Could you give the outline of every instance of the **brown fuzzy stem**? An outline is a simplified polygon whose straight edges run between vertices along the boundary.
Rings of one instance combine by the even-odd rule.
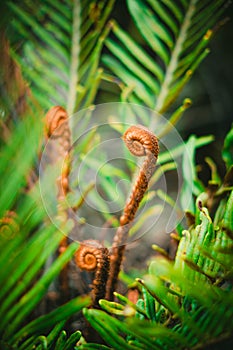
[[[48,149],[49,158],[51,163],[56,165],[56,163],[63,163],[61,171],[59,176],[57,179],[57,199],[58,203],[57,206],[58,216],[64,220],[64,224],[67,219],[67,212],[63,208],[63,203],[67,194],[69,190],[70,156],[71,138],[71,134],[68,121],[68,115],[66,111],[63,107],[59,106],[53,106],[47,113],[45,117],[45,134],[46,140],[49,140]],[[69,292],[68,273],[69,268],[68,263],[60,273],[59,277],[61,296],[62,301],[69,299]],[[60,243],[58,253],[62,254],[66,249],[68,245],[68,239],[65,235]]]
[[[106,291],[106,284],[108,276],[109,270],[109,266],[110,262],[109,253],[108,249],[103,246],[102,244],[95,240],[86,240],[82,242],[79,248],[76,253],[75,258],[76,263],[79,268],[88,271],[95,271],[95,277],[92,284],[92,298],[94,307],[98,307],[99,305],[98,303],[100,299],[104,298]]]
[[[132,154],[136,156],[145,156],[145,159],[138,175],[137,179],[123,213],[120,219],[120,226],[115,235],[113,243],[110,264],[110,271],[107,286],[106,299],[113,300],[113,292],[115,291],[121,264],[129,231],[131,227],[139,205],[147,189],[149,181],[155,169],[159,151],[158,141],[156,136],[146,128],[140,125],[132,126],[124,133],[123,138],[126,145]]]

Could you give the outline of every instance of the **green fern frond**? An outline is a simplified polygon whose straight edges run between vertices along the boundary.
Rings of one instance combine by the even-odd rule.
[[[13,27],[20,35],[21,45],[20,50],[12,50],[12,55],[20,65],[25,76],[34,94],[43,108],[46,109],[53,105],[61,105],[65,107],[70,114],[79,109],[87,107],[93,102],[102,72],[98,67],[99,58],[103,43],[109,29],[106,26],[106,22],[115,0],[108,0],[95,3],[91,3],[87,1],[66,1],[58,4],[51,0],[47,0],[39,5],[38,12],[33,11],[34,7],[33,3],[24,2],[20,5],[10,2],[9,4],[14,16]],[[30,16],[32,11],[35,16]]]
[[[127,2],[130,13],[139,32],[143,38],[146,44],[152,51],[151,55],[138,43],[119,27],[116,23],[112,23],[112,30],[115,38],[106,40],[106,45],[112,55],[103,55],[103,61],[107,68],[120,79],[126,87],[131,87],[132,92],[128,97],[128,102],[141,103],[162,113],[166,111],[175,100],[198,66],[208,53],[207,47],[213,33],[212,27],[216,24],[226,8],[227,3],[223,0],[213,2],[208,0],[202,1],[195,0],[174,2],[170,1],[154,1],[156,0],[138,1],[128,0]]]

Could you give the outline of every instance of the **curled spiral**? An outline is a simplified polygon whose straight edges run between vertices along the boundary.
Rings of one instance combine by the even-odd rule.
[[[48,111],[45,117],[45,133],[47,137],[48,138],[56,132],[56,136],[60,136],[63,131],[61,127],[62,124],[68,120],[68,115],[66,111],[63,107],[59,106],[54,106]]]
[[[107,284],[106,298],[109,300],[113,300],[113,293],[116,288],[118,276],[123,257],[128,234],[141,201],[148,187],[149,181],[154,172],[159,152],[158,139],[152,132],[145,127],[140,125],[136,125],[127,129],[122,138],[131,153],[136,156],[145,156],[145,158],[129,198],[125,206],[124,211],[120,218],[120,225],[115,234],[112,247],[109,278]]]
[[[104,297],[106,292],[106,284],[108,277],[110,260],[109,253],[108,249],[104,247],[101,243],[95,240],[86,240],[81,243],[79,248],[76,253],[75,258],[76,263],[79,268],[88,271],[95,271],[95,277],[92,284],[92,298],[94,306],[98,306],[98,301]]]
[[[132,154],[136,156],[144,156],[148,154],[148,153],[152,153],[156,159],[157,160],[159,149],[157,137],[148,129],[145,127],[141,125],[135,125],[137,126],[132,126],[126,130],[126,131],[123,136],[123,139],[126,145]]]
[[[89,271],[93,271],[96,270],[98,263],[101,258],[101,250],[104,249],[102,245],[97,241],[93,240],[89,239],[91,240],[86,240],[81,243],[79,248],[76,253],[75,257],[76,263],[80,268],[81,269]]]
[[[126,225],[133,221],[135,215],[139,205],[147,189],[149,181],[154,171],[156,164],[159,152],[159,148],[158,141],[157,137],[149,130],[146,127],[139,125],[135,126],[132,126],[126,130],[123,136],[123,139],[126,145],[132,154],[138,156],[146,156],[145,160],[139,173],[129,199],[125,207],[124,212],[120,219],[121,226]]]
[[[0,236],[1,240],[5,239],[9,240],[14,238],[15,236],[19,231],[19,225],[17,222],[17,215],[15,212],[11,211],[7,211],[4,217],[0,219]]]

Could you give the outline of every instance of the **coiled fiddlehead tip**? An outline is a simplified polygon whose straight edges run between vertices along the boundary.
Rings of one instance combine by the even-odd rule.
[[[75,258],[76,263],[79,268],[88,271],[95,271],[95,276],[92,285],[92,296],[93,306],[98,306],[98,301],[104,297],[106,292],[106,285],[108,277],[110,260],[109,253],[108,249],[104,247],[101,243],[95,240],[90,239],[82,242],[79,248],[76,253]]]
[[[113,293],[116,288],[118,276],[120,270],[120,266],[122,261],[129,230],[131,226],[141,201],[147,189],[150,179],[154,172],[159,152],[159,146],[157,137],[152,132],[142,125],[136,125],[128,128],[122,138],[131,153],[136,156],[146,156],[132,190],[129,198],[125,206],[124,211],[120,218],[120,225],[118,228],[114,237],[112,249],[110,269],[109,278],[107,284],[106,298],[109,300],[113,300]]]
[[[93,240],[89,239],[91,240],[86,240],[81,243],[80,246],[75,255],[75,259],[77,266],[81,269],[89,271],[93,271],[96,270],[99,260],[101,256],[100,252],[103,248],[102,244],[97,241]]]
[[[62,198],[66,195],[69,190],[69,178],[71,159],[70,155],[71,151],[71,132],[69,126],[68,117],[68,113],[63,107],[59,106],[53,106],[47,113],[45,117],[45,138],[46,142],[49,141],[46,146],[47,148],[45,153],[48,161],[54,164],[59,164],[59,162],[64,161],[61,170],[61,176],[57,179],[58,191],[58,198]]]
[[[59,134],[60,134],[58,129],[64,122],[68,120],[68,115],[66,111],[63,107],[59,106],[54,106],[48,111],[45,117],[45,133],[48,139],[55,131],[56,129]]]
[[[5,238],[9,240],[13,238],[19,231],[19,225],[17,222],[17,215],[16,213],[12,211],[8,211],[3,218],[0,219],[0,235],[1,239]]]
[[[132,126],[127,129],[123,136],[123,139],[127,147],[133,155],[138,156],[144,156],[150,153],[157,159],[159,152],[158,138],[148,129],[145,127],[141,125],[135,125],[137,126]]]

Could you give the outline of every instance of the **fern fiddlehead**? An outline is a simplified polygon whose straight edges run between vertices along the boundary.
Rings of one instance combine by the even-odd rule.
[[[107,284],[106,298],[112,301],[114,289],[115,290],[122,260],[129,231],[138,208],[141,201],[147,189],[149,181],[155,169],[159,151],[158,139],[152,132],[143,126],[139,125],[135,126],[130,126],[123,135],[123,139],[127,147],[132,154],[136,156],[145,156],[145,158],[128,201],[120,218],[120,225],[115,235],[112,247],[109,278]]]
[[[17,222],[17,214],[13,211],[9,211],[7,212],[6,212],[5,216],[0,219],[0,235],[1,241],[8,240],[12,239],[19,231],[19,225]]]
[[[49,138],[49,143],[47,144],[49,157],[50,157],[50,162],[55,164],[60,162],[63,163],[61,170],[57,179],[57,213],[60,218],[65,222],[67,219],[67,211],[63,207],[62,201],[63,203],[69,190],[70,157],[71,139],[71,134],[68,121],[68,113],[63,107],[59,106],[53,106],[47,113],[45,117],[45,137],[47,142]],[[59,277],[60,281],[61,297],[62,300],[67,299],[69,294],[68,271],[68,265],[66,265],[61,272]],[[64,236],[59,245],[58,253],[61,254],[67,249],[68,243],[67,236]]]
[[[60,106],[53,106],[47,113],[45,117],[45,134],[47,141],[50,137],[51,151],[51,155],[52,161],[56,161],[60,158],[65,160],[63,165],[61,174],[57,181],[58,187],[58,192],[57,196],[58,200],[64,198],[69,190],[69,183],[68,178],[70,170],[70,164],[69,153],[71,145],[71,135],[69,126],[68,121],[68,115],[65,109]],[[57,144],[55,146],[53,141]]]
[[[79,248],[76,253],[75,258],[76,263],[80,269],[88,271],[95,271],[95,277],[92,284],[92,294],[93,306],[98,306],[98,301],[103,298],[104,298],[106,290],[106,283],[108,275],[109,269],[109,265],[110,261],[108,249],[104,247],[101,243],[95,240],[86,240],[81,243]]]

